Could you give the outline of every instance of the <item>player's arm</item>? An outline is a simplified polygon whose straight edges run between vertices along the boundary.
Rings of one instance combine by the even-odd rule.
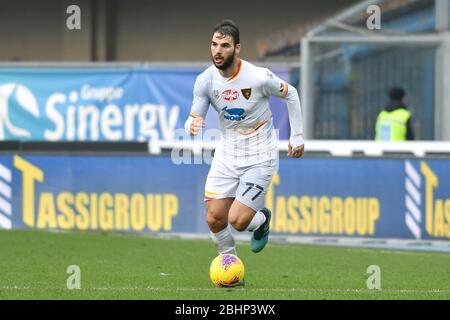
[[[191,111],[189,116],[185,123],[184,127],[186,132],[191,135],[197,135],[200,129],[205,127],[205,123],[204,119],[208,110],[210,102],[207,95],[205,83],[197,78],[194,86],[193,97],[193,102],[191,107]]]
[[[290,127],[290,136],[288,148],[288,155],[295,158],[299,158],[303,155],[304,151],[303,126],[301,107],[299,96],[296,88],[275,76],[271,71],[267,70],[266,76],[265,89],[266,93],[271,96],[276,96],[285,99],[287,103]]]

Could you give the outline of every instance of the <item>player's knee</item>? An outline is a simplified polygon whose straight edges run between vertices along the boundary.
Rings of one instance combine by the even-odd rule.
[[[249,223],[249,222],[239,217],[235,217],[230,217],[229,222],[233,227],[235,229],[240,232],[241,232],[245,231]]]
[[[223,217],[218,213],[213,210],[208,210],[207,213],[206,217],[206,221],[209,227],[212,232],[219,232],[219,231],[224,229],[227,225],[227,221],[226,217]]]

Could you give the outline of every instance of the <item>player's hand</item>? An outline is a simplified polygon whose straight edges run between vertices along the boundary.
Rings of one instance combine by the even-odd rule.
[[[291,157],[295,158],[299,158],[303,155],[304,151],[304,144],[301,145],[295,148],[292,148],[291,144],[289,142],[288,149],[288,156]]]
[[[206,126],[204,119],[201,117],[199,117],[192,120],[190,127],[190,134],[193,135],[197,135],[199,131],[201,128],[205,128],[205,124]]]

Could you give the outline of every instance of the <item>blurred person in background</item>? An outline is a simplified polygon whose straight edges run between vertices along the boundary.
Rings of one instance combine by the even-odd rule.
[[[380,141],[399,141],[414,140],[414,136],[411,123],[411,113],[408,109],[404,101],[404,98],[406,94],[404,89],[400,87],[392,87],[389,91],[388,95],[390,100],[388,106],[382,111],[378,115],[375,128],[375,140]]]

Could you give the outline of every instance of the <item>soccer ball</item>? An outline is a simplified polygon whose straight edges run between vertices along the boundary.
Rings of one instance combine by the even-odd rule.
[[[210,277],[215,286],[220,288],[227,287],[233,287],[238,285],[244,278],[244,274],[245,270],[244,265],[240,258],[235,255],[231,254],[221,254],[212,261],[210,268]]]

